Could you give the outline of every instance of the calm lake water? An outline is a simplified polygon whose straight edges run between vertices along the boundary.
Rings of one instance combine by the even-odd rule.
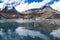
[[[56,20],[38,20],[38,21],[35,21],[35,20],[29,20],[29,21],[26,21],[26,20],[25,21],[22,21],[22,20],[19,21],[19,20],[0,20],[0,40],[60,40],[60,28],[56,30],[52,30],[52,32],[49,32],[41,28],[36,28],[36,27],[33,27],[33,24],[30,24],[27,26],[26,24],[25,25],[24,24],[19,24],[21,22],[22,23],[22,22],[50,22],[53,23],[54,21],[59,22],[59,21],[56,21]],[[22,22],[21,22],[22,21]]]

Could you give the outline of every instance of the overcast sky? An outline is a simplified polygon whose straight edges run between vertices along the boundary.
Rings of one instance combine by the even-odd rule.
[[[60,11],[60,0],[0,0],[0,8],[2,9],[6,6],[14,6],[17,11],[21,12],[29,9],[40,8],[46,5],[53,7],[52,8],[57,10]]]

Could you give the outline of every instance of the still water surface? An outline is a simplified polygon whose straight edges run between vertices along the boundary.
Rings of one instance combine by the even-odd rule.
[[[30,26],[26,27],[26,25],[24,26],[23,24],[21,25],[17,23],[10,20],[6,21],[5,20],[1,20],[0,23],[0,40],[60,40],[60,35],[59,37],[60,33],[60,31],[59,33],[60,29],[56,30],[52,30],[54,31],[48,33],[47,31],[42,31],[45,29],[38,28],[34,28],[32,24],[30,28]],[[6,23],[4,22],[10,22],[10,24]],[[48,22],[50,21],[45,21]],[[15,19],[15,21],[16,21],[16,20]],[[57,34],[58,34],[58,35],[57,36]]]

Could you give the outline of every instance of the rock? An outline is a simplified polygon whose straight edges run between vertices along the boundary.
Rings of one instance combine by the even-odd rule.
[[[0,10],[0,19],[4,18],[5,19],[21,19],[19,18],[24,19],[35,19],[35,20],[39,19],[37,20],[42,19],[60,19],[60,12],[51,8],[50,6],[45,6],[42,8],[30,9],[26,11],[22,12],[18,12],[14,7],[11,7],[11,10],[9,7],[5,7],[1,12]],[[13,16],[14,15],[16,16]]]

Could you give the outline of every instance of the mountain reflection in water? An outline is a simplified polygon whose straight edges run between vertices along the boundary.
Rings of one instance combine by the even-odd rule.
[[[25,29],[22,27],[18,27],[13,33],[11,29],[8,29],[8,31],[4,32],[4,29],[1,28],[0,31],[0,39],[3,40],[41,40],[39,39],[44,40],[49,40],[49,38],[45,35],[41,33],[38,31],[31,30]]]
[[[31,25],[28,25],[28,27],[26,25],[24,26],[24,24],[20,24],[15,22],[9,22],[9,23],[6,22],[6,23],[0,23],[0,40],[60,40],[60,36],[59,36],[60,34],[59,34],[59,31],[60,29],[58,29],[58,31],[55,30],[55,31],[53,31],[49,33],[43,29],[40,28],[34,28],[32,24]],[[46,33],[44,33],[45,31]],[[44,30],[44,31],[43,31]],[[58,33],[57,32],[58,32]],[[56,34],[57,34],[57,35]],[[55,36],[56,35],[56,36]]]

